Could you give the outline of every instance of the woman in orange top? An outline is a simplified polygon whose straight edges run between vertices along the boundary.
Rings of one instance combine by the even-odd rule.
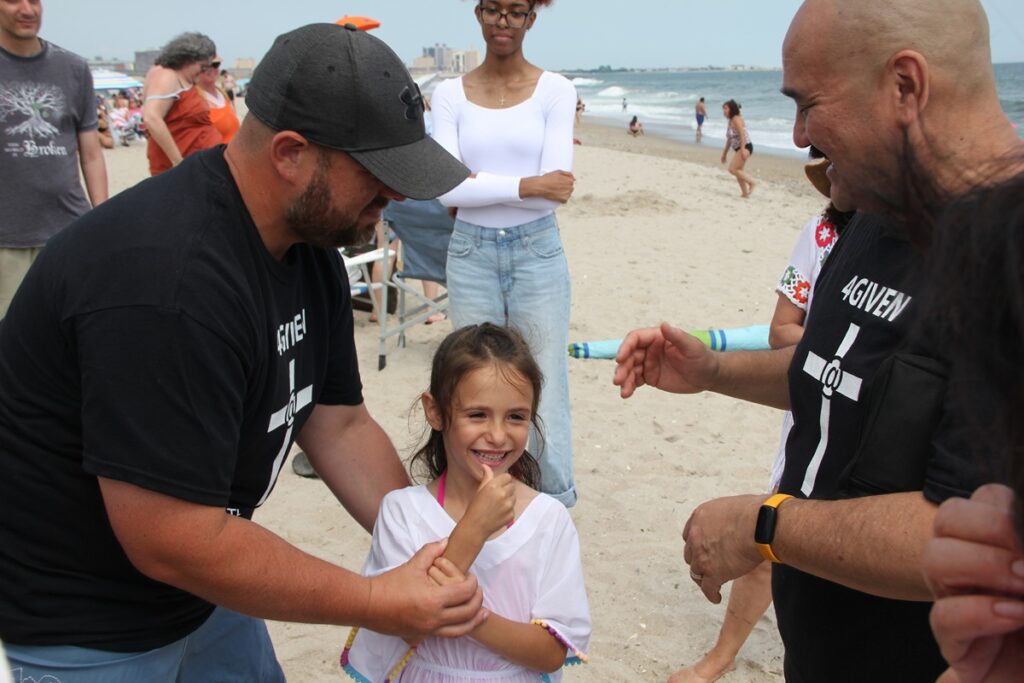
[[[201,33],[184,33],[174,38],[163,48],[146,76],[143,89],[143,116],[148,135],[147,153],[151,175],[156,175],[178,164],[191,153],[220,144],[222,135],[211,125],[209,106],[201,93],[192,87],[197,76],[203,71],[216,70],[211,64],[217,49],[210,38]]]
[[[196,80],[196,89],[202,93],[210,109],[210,117],[212,124],[222,136],[222,140],[225,144],[231,141],[240,126],[233,104],[226,91],[217,85],[218,79],[218,70],[221,64],[220,57],[215,57],[211,63],[212,68],[201,71]]]

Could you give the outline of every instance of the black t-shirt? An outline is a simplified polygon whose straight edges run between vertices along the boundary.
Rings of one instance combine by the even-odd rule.
[[[936,424],[921,425],[902,418],[902,411],[911,404],[902,399],[882,407],[910,443],[922,443],[911,485],[888,491],[851,492],[851,474],[866,425],[867,407],[890,373],[884,362],[896,353],[905,351],[904,342],[916,314],[914,299],[920,287],[920,256],[906,238],[887,228],[879,219],[859,214],[844,231],[815,285],[814,305],[788,373],[794,425],[787,442],[786,464],[779,490],[799,497],[829,499],[898,491],[923,491],[926,498],[936,503],[953,495],[967,495],[984,480],[978,468],[957,445],[957,421],[945,413]],[[927,621],[931,603],[882,599],[829,582],[783,565],[773,567],[773,590],[779,626],[786,648],[786,675],[788,681],[933,681],[945,668]],[[907,456],[905,448],[893,446],[891,452],[877,453],[889,468]],[[896,439],[875,441],[874,450],[886,450]],[[944,388],[934,398],[925,395],[943,405]]]
[[[0,597],[0,638],[15,644],[74,645],[116,651],[141,651],[170,643],[199,627],[213,608],[206,601],[141,575],[130,563],[110,528],[96,476],[115,479],[202,505],[224,507],[229,513],[249,517],[271,491],[290,446],[316,404],[358,405],[362,401],[347,280],[338,253],[296,244],[279,263],[267,252],[226,165],[222,147],[189,157],[180,167],[142,183],[97,207],[52,240],[29,272],[0,327]]]

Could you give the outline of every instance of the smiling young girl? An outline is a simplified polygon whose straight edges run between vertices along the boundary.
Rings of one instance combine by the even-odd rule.
[[[429,391],[421,397],[431,435],[412,460],[429,474],[430,483],[390,492],[383,500],[364,574],[375,575],[407,561],[424,543],[449,538],[445,553],[429,571],[439,584],[472,572],[482,588],[489,617],[467,637],[457,639],[429,638],[413,646],[399,638],[353,628],[340,661],[345,671],[356,681],[451,682],[492,678],[513,683],[560,680],[562,666],[583,661],[591,627],[576,530],[564,506],[535,489],[539,475],[537,463],[526,450],[531,424],[535,425],[542,375],[523,338],[511,329],[486,323],[457,329],[443,341],[434,357]]]

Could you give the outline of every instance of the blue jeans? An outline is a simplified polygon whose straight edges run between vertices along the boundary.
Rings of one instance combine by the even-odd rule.
[[[33,681],[37,683],[202,683],[214,681],[221,683],[284,683],[285,677],[276,658],[264,621],[217,607],[202,626],[188,636],[163,647],[144,652],[130,653],[113,652],[70,646],[28,646],[5,643],[14,683]]]
[[[480,227],[457,219],[449,246],[447,266],[447,285],[450,303],[449,313],[455,328],[484,322],[512,326],[525,337],[544,375],[544,383],[538,411],[544,436],[542,450],[538,450],[537,434],[531,433],[530,451],[539,461],[541,472],[541,489],[568,507],[574,506],[577,498],[573,477],[571,421],[568,380],[568,335],[571,300],[570,277],[554,214],[526,224],[500,229]]]

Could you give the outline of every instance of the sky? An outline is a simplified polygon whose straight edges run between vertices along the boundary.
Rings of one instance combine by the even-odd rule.
[[[86,57],[116,58],[131,61],[135,50],[161,47],[172,36],[185,31],[200,31],[212,37],[228,67],[238,58],[260,58],[279,34],[310,22],[333,21],[346,14],[375,17],[383,25],[373,33],[389,44],[407,64],[422,54],[422,48],[439,42],[458,49],[473,48],[483,52],[484,45],[472,12],[473,0],[169,0],[42,0],[44,11],[42,37]],[[551,70],[589,69],[605,65],[629,68],[697,67],[741,64],[766,67],[781,66],[781,43],[800,0],[627,0],[557,0],[552,6],[540,9],[524,50],[529,61]],[[1019,0],[981,0],[989,16],[994,62],[1024,62],[1024,3]]]

